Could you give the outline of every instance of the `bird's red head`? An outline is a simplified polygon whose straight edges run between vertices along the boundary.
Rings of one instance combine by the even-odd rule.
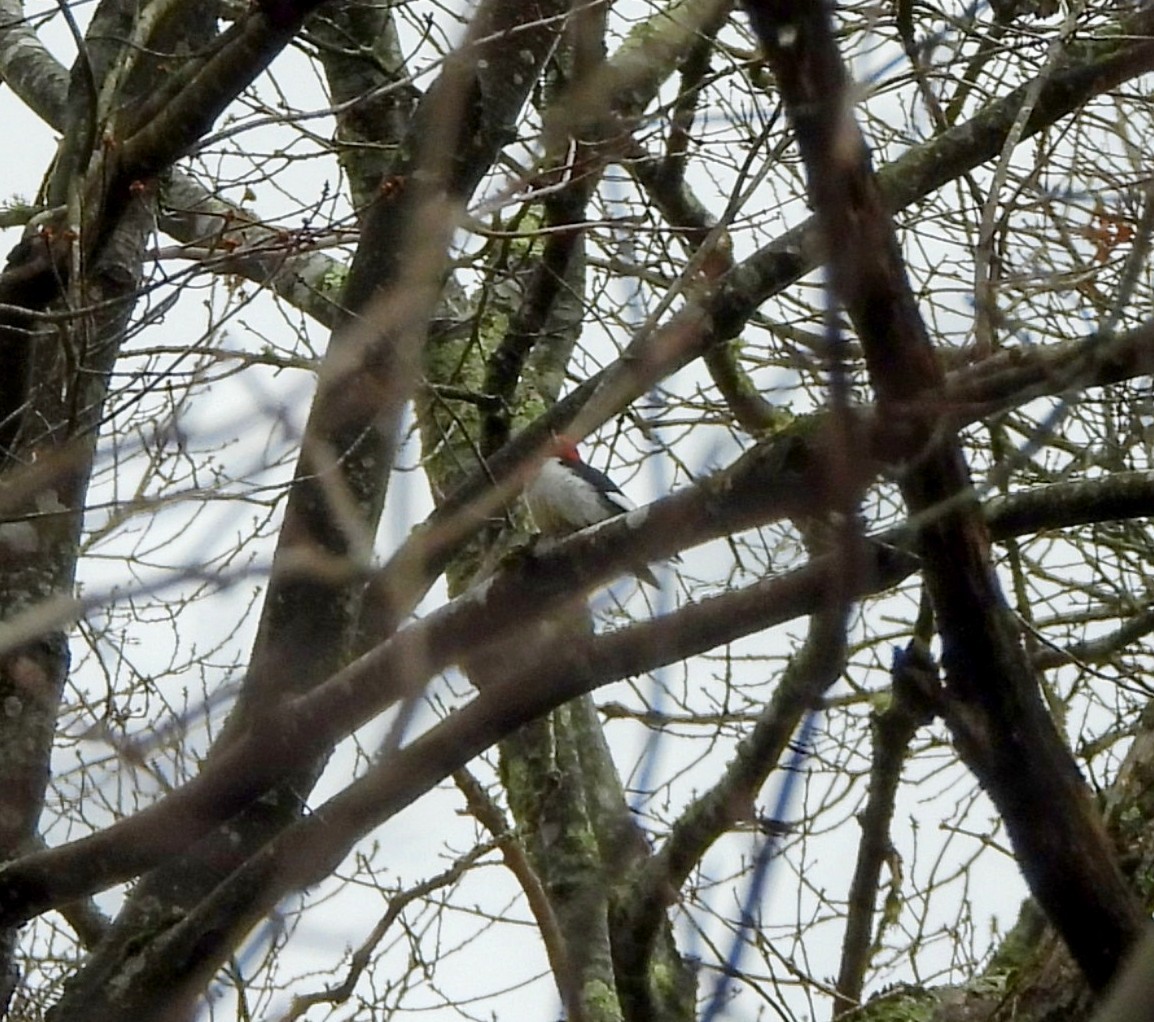
[[[565,435],[555,435],[551,447],[553,456],[559,457],[562,461],[580,463],[581,459],[576,443],[572,438]]]

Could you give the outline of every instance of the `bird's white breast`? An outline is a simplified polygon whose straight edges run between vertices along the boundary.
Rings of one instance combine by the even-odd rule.
[[[560,535],[581,529],[632,509],[633,505],[620,493],[604,494],[564,466],[559,459],[549,459],[543,465],[536,479],[526,488],[524,496],[538,530],[544,535]]]

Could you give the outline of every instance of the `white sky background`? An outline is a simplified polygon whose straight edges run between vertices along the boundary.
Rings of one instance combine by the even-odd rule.
[[[86,593],[127,584],[121,555],[147,553],[138,583],[179,575],[189,563],[235,575],[235,585],[183,606],[184,582],[164,592],[169,604],[149,609],[143,622],[125,613],[127,596],[90,620],[93,632],[109,626],[90,656],[74,637],[75,673],[64,718],[67,733],[81,740],[62,746],[57,762],[59,794],[71,789],[77,763],[106,762],[100,794],[109,813],[131,812],[196,765],[158,741],[152,777],[121,762],[104,739],[108,678],[167,675],[123,724],[126,734],[146,734],[227,691],[247,657],[280,511],[266,503],[274,494],[257,491],[248,503],[187,499],[131,519],[95,541],[81,571]],[[518,986],[545,972],[544,955],[510,876],[495,862],[469,874],[442,921],[416,913],[407,921],[442,958],[434,974],[403,1003],[433,1022],[462,1017],[439,1000],[475,996],[471,1017],[550,1019],[558,1010],[549,976]],[[796,801],[788,818],[803,819],[841,798],[840,831],[792,837],[771,882],[762,916],[773,954],[826,981],[836,973],[841,935],[838,919],[826,919],[797,934],[797,919],[813,921],[822,891],[841,899],[848,888],[858,834],[852,813],[863,793],[870,744],[865,728],[836,736],[857,746],[857,775],[810,761],[804,805]],[[213,437],[223,477],[272,487],[288,479],[311,392],[309,375],[299,370],[249,371],[214,384],[178,415],[177,427],[200,444]],[[1006,845],[993,811],[955,760],[940,728],[931,729],[939,744],[912,763],[906,777],[926,777],[927,783],[902,787],[892,836],[907,869],[903,893],[960,870],[989,839]],[[953,963],[953,947],[939,929],[955,922],[962,897],[972,905],[969,939],[981,951],[989,942],[992,917],[1003,929],[1012,923],[1024,889],[1012,860],[988,849],[926,907],[914,897],[905,904],[899,926],[928,935],[916,957],[893,962],[884,982],[941,980]],[[371,835],[361,848],[389,889],[426,879],[473,845],[475,836],[455,788],[436,791]],[[333,981],[346,948],[357,946],[385,908],[380,892],[357,882],[335,891],[328,884],[306,895],[313,903],[281,955],[278,978],[304,975],[290,990],[301,994]],[[729,936],[714,914],[735,918],[743,885],[726,882],[753,853],[754,838],[738,832],[723,839],[705,859],[698,888],[708,912],[688,901],[681,923],[682,950],[702,957],[702,992],[713,985],[711,942],[724,950]],[[644,808],[656,828],[713,779],[732,751],[733,731],[711,743],[664,738],[651,771],[659,790]],[[19,146],[7,146],[0,192],[32,198],[53,155],[52,134],[0,87],[0,123]],[[301,215],[295,197],[340,192],[335,160],[285,161],[273,186],[259,186],[252,204],[265,218],[296,226]],[[765,697],[805,628],[797,623],[738,642],[729,652],[738,682]],[[132,343],[133,348],[192,344],[224,304],[223,283],[212,292],[201,277],[191,298]],[[384,558],[428,511],[429,499],[419,471],[410,471],[393,484],[376,552]],[[270,300],[258,296],[229,322],[217,346],[256,352],[284,337],[290,325]],[[805,215],[795,189],[781,209],[767,184],[743,212],[756,226],[734,229],[735,254],[741,258]],[[664,672],[661,683],[702,710],[736,698],[718,682],[724,665],[705,658]],[[732,461],[737,444],[721,429],[662,430],[684,464],[697,473]],[[747,955],[742,965],[799,1017],[828,1015],[828,1004],[791,985],[781,960],[762,965]],[[289,52],[273,68],[280,93],[295,109],[319,109],[327,101],[302,56]],[[918,236],[906,245],[914,279],[932,289],[935,268],[969,258],[962,239]],[[312,804],[339,790],[376,747],[386,724],[377,721],[335,755]],[[893,631],[893,645],[904,645],[914,608],[902,597],[872,606],[854,638]],[[639,504],[687,481],[670,459],[658,452],[625,487]],[[695,595],[727,585],[730,565],[724,543],[688,554],[679,571],[703,581]],[[613,720],[606,728],[624,778],[636,780],[646,733],[633,724]],[[961,293],[953,310],[937,308],[934,329],[957,340],[971,327],[972,308]],[[132,495],[134,467],[126,461],[119,476],[93,489],[92,501],[124,502]],[[220,566],[213,559],[258,527],[266,539],[250,548],[257,562]],[[889,664],[856,658],[848,676],[853,685],[884,688]],[[596,700],[639,708],[648,680],[602,690]],[[757,992],[744,992],[728,1017],[774,1017]],[[709,384],[695,366],[665,384],[669,391],[685,396]],[[590,328],[585,339],[599,363],[608,362],[620,340]],[[273,1019],[288,1003],[282,993],[263,1000],[251,986],[253,1017]],[[275,150],[285,136],[272,127],[244,134],[246,148]],[[437,681],[432,692],[446,707],[460,701],[468,688],[452,679]],[[195,730],[191,748],[202,748],[228,708],[225,701]],[[399,928],[390,935],[398,974],[414,948]],[[68,62],[72,44],[56,21],[44,36]],[[854,66],[862,78],[885,66],[889,55],[873,53]],[[636,323],[650,310],[631,306],[623,290],[609,296]],[[45,833],[51,844],[79,836],[78,829],[60,824]],[[643,611],[632,582],[616,587],[634,613]],[[233,1018],[232,997],[223,995],[207,1016]],[[768,812],[782,779],[776,775],[758,802]],[[214,489],[211,473],[173,487]],[[762,382],[792,395],[791,380],[766,375]],[[716,182],[695,182],[719,212]],[[305,324],[313,347],[323,351],[325,330]],[[308,126],[321,137],[331,136],[331,122],[319,118]],[[788,293],[768,308],[795,312]],[[510,916],[517,921],[493,928],[487,915]],[[774,566],[790,563],[788,546],[774,553]],[[258,90],[271,103],[279,101],[265,78]],[[9,230],[1,240],[7,252],[20,234]],[[377,983],[390,980],[389,968],[377,967]],[[89,526],[98,529],[108,515],[98,511]],[[415,468],[417,452],[410,446],[404,460]],[[247,976],[260,959],[244,955]],[[590,460],[606,468],[603,447]],[[767,544],[784,541],[767,529]],[[870,108],[884,112],[884,94]],[[350,1017],[353,1003],[333,1015]],[[118,894],[101,898],[110,909]],[[491,767],[473,764],[483,778]],[[370,996],[367,978],[357,992]]]

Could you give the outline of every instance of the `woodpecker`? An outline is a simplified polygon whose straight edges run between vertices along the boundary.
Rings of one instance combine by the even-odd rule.
[[[575,442],[566,436],[556,436],[550,450],[551,454],[544,462],[537,476],[525,489],[524,498],[540,534],[559,538],[634,509],[634,505],[608,476],[582,461]],[[639,580],[654,587],[658,586],[657,580],[648,567],[642,565],[629,567]]]

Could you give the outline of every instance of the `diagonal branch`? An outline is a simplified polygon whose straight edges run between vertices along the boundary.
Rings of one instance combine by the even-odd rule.
[[[26,17],[23,0],[0,0],[0,79],[35,113],[51,126],[60,127],[65,119],[69,79],[68,71],[44,46]]]
[[[121,184],[158,175],[187,153],[208,130],[228,105],[271,64],[323,0],[259,0],[224,34],[204,58],[187,60],[181,72],[169,79],[119,129],[122,133],[114,180]]]
[[[20,859],[0,870],[0,926],[23,921],[62,903],[128,879],[157,865],[252,799],[298,761],[314,754],[309,742],[330,743],[347,734],[396,697],[396,676],[417,653],[424,654],[439,633],[407,629],[373,656],[363,658],[320,689],[281,708],[269,722],[270,733],[247,737],[210,765],[196,779],[154,805],[91,836]],[[568,681],[497,686],[497,691],[516,695],[499,719],[489,691],[399,753],[394,766],[405,781],[390,781],[388,815],[407,805],[460,766],[520,724],[602,684],[649,671],[732,640],[815,611],[823,599],[823,561],[789,574],[685,608],[667,617],[593,640],[574,655],[589,668]],[[1061,484],[1040,489],[1054,496],[1052,518],[1036,525],[1053,530],[1088,523],[1124,511],[1129,516],[1154,516],[1154,473],[1132,473],[1099,480],[1097,494],[1082,485]],[[490,601],[487,615],[474,606],[444,624],[445,642],[459,634],[462,622],[494,639],[525,626],[535,610],[546,606],[539,588],[511,607],[512,624],[500,625],[503,603]],[[918,561],[897,551],[900,532],[874,538],[860,596],[896,586],[916,570]],[[990,526],[995,538],[1011,534],[1000,523],[1016,524],[1015,497],[996,503]],[[535,563],[529,577],[558,573],[546,563]],[[579,550],[591,537],[575,535],[564,547]],[[560,592],[570,585],[569,577],[559,577],[552,584]],[[611,524],[628,535],[628,521]],[[448,610],[432,618],[434,630]],[[520,583],[502,589],[507,598]],[[1036,499],[1032,490],[1022,500]]]
[[[944,378],[911,291],[885,198],[873,174],[866,147],[851,113],[847,79],[825,9],[797,0],[749,0],[746,5],[794,124],[837,293],[858,330],[883,424],[894,405],[921,404],[922,415],[905,418],[900,425],[907,463],[898,483],[912,515],[931,514],[918,530],[918,547],[942,642],[946,687],[943,713],[960,752],[1002,814],[1030,888],[1067,943],[1091,985],[1100,990],[1109,980],[1142,926],[1140,906],[1125,883],[1103,825],[1071,755],[1054,727],[989,560],[989,534],[970,486],[968,469],[956,434],[942,429],[933,409],[945,394]],[[1044,819],[1036,812],[1039,805],[1049,807]]]
[[[217,763],[234,763],[236,748],[249,757],[271,707],[317,686],[347,662],[359,605],[360,568],[369,557],[398,441],[401,416],[420,378],[421,355],[428,323],[441,292],[448,243],[461,207],[496,158],[564,25],[568,4],[562,0],[485,0],[473,14],[468,33],[420,104],[405,142],[405,184],[396,195],[382,196],[369,212],[343,294],[344,314],[329,344],[285,511],[259,629],[240,699],[208,757]],[[299,753],[271,754],[283,768],[274,775],[254,764],[268,797],[257,807],[247,797],[231,802],[234,820],[213,810],[199,820],[230,824],[210,835],[199,823],[192,829],[204,842],[156,870],[138,886],[108,939],[70,983],[58,1007],[61,1017],[124,1018],[120,985],[108,981],[109,974],[127,977],[139,931],[162,926],[172,912],[185,912],[274,834],[297,817],[330,747],[302,736]],[[113,202],[130,181],[168,165],[208,126],[228,88],[234,96],[290,38],[317,3],[313,0],[265,0],[224,35],[216,51],[161,96],[163,110],[142,119],[119,149],[108,195]],[[178,981],[174,972],[159,987]]]
[[[665,377],[707,352],[713,345],[737,336],[761,303],[816,268],[817,220],[811,217],[734,267],[711,293],[691,302],[659,329],[635,337],[618,360],[564,398],[458,486],[441,505],[427,529],[415,534],[394,556],[367,590],[362,635],[379,636],[412,610],[458,549],[494,510],[501,508],[516,491],[515,477],[554,431],[567,431],[579,438],[604,424]],[[986,107],[971,120],[902,155],[878,175],[887,209],[901,209],[999,154],[1025,96],[1033,86],[1033,80]],[[1082,57],[1062,64],[1041,83],[1034,108],[1023,132],[1023,140],[1047,128],[1092,98],[1154,67],[1154,9],[1144,9],[1120,22],[1117,36],[1106,36],[1084,47]]]

